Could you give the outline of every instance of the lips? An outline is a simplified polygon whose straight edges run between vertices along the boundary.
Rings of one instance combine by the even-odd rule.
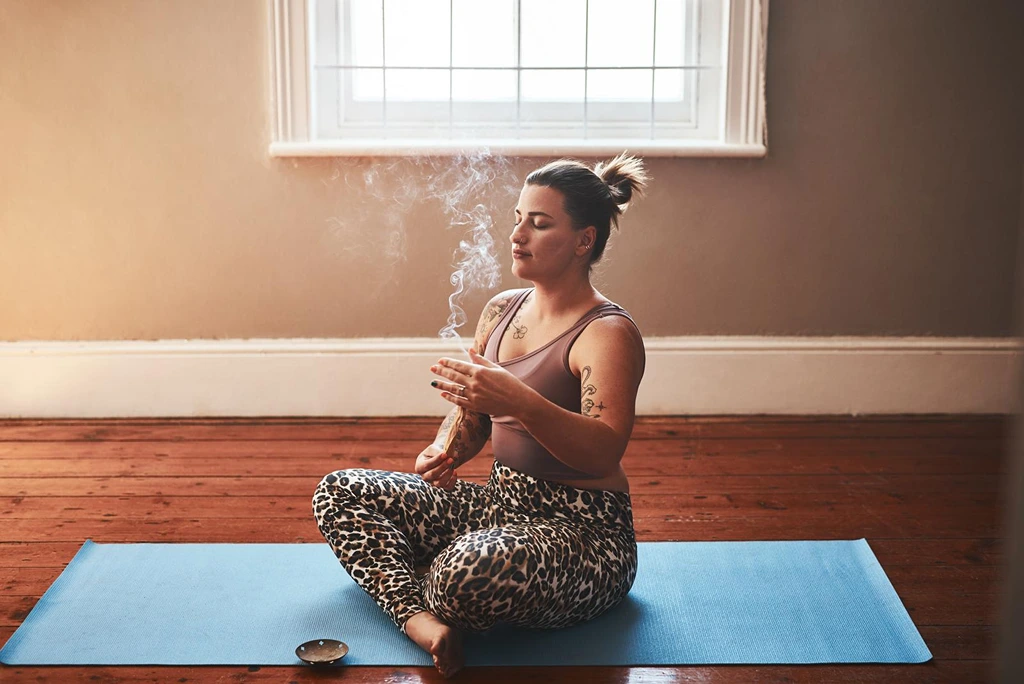
[[[514,250],[512,251],[513,257],[518,258],[527,257],[531,255],[527,252],[520,250]]]

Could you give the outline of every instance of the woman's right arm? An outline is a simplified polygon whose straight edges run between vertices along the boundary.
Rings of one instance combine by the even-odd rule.
[[[446,443],[451,440],[447,453],[453,459],[452,470],[469,461],[481,451],[491,434],[491,419],[488,414],[462,410],[460,407],[454,407],[449,413],[438,430],[433,444],[425,450],[421,457],[428,453],[436,455],[443,452]],[[520,290],[508,290],[497,295],[488,302],[481,314],[474,337],[475,349],[482,354],[491,333],[510,302]],[[436,461],[431,459],[428,464]]]
[[[451,432],[456,431],[451,437],[451,443],[446,452],[453,460],[456,468],[469,461],[478,454],[486,443],[491,433],[491,421],[489,415],[460,409],[456,406],[447,416],[437,432],[433,445],[444,451]]]

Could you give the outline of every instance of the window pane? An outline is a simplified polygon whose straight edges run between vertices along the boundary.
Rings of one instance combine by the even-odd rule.
[[[650,69],[629,69],[607,70],[595,69],[590,71],[587,86],[587,95],[589,101],[634,101],[649,102],[651,98],[652,86],[652,74]]]
[[[585,28],[586,0],[521,0],[521,62],[523,66],[573,67],[585,65],[585,53],[586,39]]]
[[[684,98],[684,87],[687,83],[686,78],[686,71],[679,69],[658,69],[655,74],[654,89],[655,101],[662,102],[682,101]]]
[[[351,53],[341,58],[342,63],[369,66],[379,66],[383,64],[383,51],[382,0],[362,0],[347,3],[349,12],[350,29],[347,33]]]
[[[655,101],[654,106],[655,138],[659,135],[658,130],[663,128],[668,132],[668,137],[678,136],[681,128],[695,129],[697,115],[695,94],[696,75],[699,71],[678,69],[658,69],[655,76]]]
[[[358,101],[380,101],[383,97],[383,69],[352,69],[350,70],[341,70],[342,78],[346,78],[345,74],[348,73],[351,80],[351,87],[352,97]]]
[[[448,66],[450,53],[450,31],[449,0],[386,0],[385,5],[385,57],[387,66]]]
[[[382,122],[384,117],[383,95],[383,71],[379,69],[354,69],[338,71],[342,76],[342,82],[341,93],[348,93],[344,100],[344,106],[339,108],[337,114],[337,122],[339,126],[354,122],[362,124]]]
[[[589,0],[589,35],[587,43],[588,66],[625,66],[642,67],[650,64],[653,57],[654,15],[654,0],[633,0],[627,4],[620,0]]]
[[[395,69],[387,68],[385,77],[386,97],[388,101],[447,101],[449,97],[449,71],[445,69]]]
[[[458,66],[515,66],[516,37],[515,32],[515,5],[513,0],[453,0],[453,65]]]
[[[452,88],[453,92],[453,99],[463,101],[516,101],[517,73],[513,70],[506,71],[488,70],[464,70],[458,69],[453,72]]]
[[[659,66],[681,66],[687,64],[687,59],[684,49],[696,41],[691,41],[688,33],[684,8],[692,10],[692,3],[687,0],[657,0],[657,32],[655,50],[655,64]],[[695,23],[691,17],[690,29],[696,28]],[[696,58],[693,54],[690,62],[695,62]]]
[[[521,96],[523,100],[566,102],[573,101],[582,102],[585,92],[585,80],[583,71],[544,70],[528,70],[524,69],[521,73]]]

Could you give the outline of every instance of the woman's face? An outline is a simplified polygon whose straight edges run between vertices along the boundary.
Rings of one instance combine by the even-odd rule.
[[[561,192],[549,187],[528,184],[523,187],[515,213],[515,227],[510,237],[513,251],[512,274],[519,278],[532,281],[556,278],[587,253],[580,246],[589,236],[589,231],[576,231],[572,226],[571,219],[564,210],[564,197]]]

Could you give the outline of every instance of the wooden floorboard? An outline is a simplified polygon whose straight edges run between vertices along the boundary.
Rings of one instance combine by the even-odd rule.
[[[1002,484],[1007,472],[1011,417],[993,416],[729,417],[641,418],[623,463],[631,482],[636,528],[640,541],[700,540],[866,539],[935,657],[922,665],[728,666],[662,668],[476,668],[463,671],[457,681],[518,682],[993,682],[1004,557]],[[311,493],[322,475],[335,469],[358,467],[409,471],[416,453],[432,438],[438,421],[433,419],[276,419],[100,420],[0,420],[0,642],[6,641],[87,538],[100,542],[321,542],[309,509]],[[343,679],[350,682],[444,681],[430,668],[342,668],[324,673],[297,667],[1,667],[2,682],[301,682]],[[485,483],[491,456],[488,450],[459,472],[469,482]]]

